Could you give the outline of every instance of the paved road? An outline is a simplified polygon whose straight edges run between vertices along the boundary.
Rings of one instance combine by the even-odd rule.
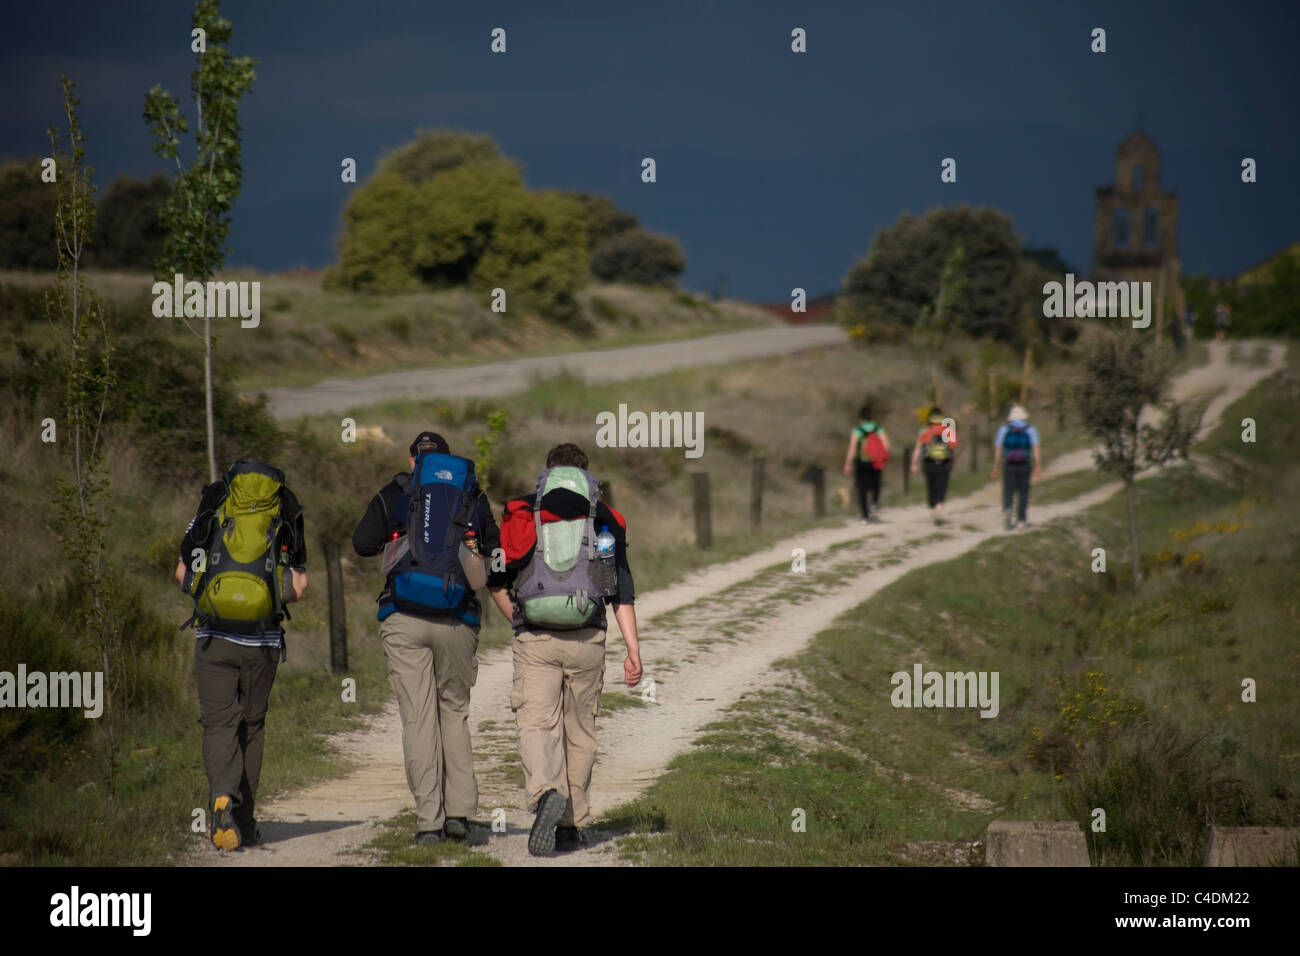
[[[762,328],[665,343],[510,360],[465,367],[438,367],[379,374],[361,378],[324,380],[309,386],[267,389],[270,412],[278,419],[291,419],[302,415],[333,414],[393,399],[481,398],[504,395],[526,389],[534,376],[550,377],[567,370],[593,384],[627,380],[682,369],[766,358],[818,347],[843,345],[849,340],[839,326],[810,325]]]

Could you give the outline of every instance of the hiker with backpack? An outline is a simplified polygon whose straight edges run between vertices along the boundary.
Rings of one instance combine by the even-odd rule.
[[[194,601],[194,613],[181,627],[196,626],[195,669],[203,735],[202,756],[209,787],[209,839],[218,850],[231,851],[262,842],[255,815],[255,799],[263,760],[265,723],[269,697],[279,663],[286,657],[282,620],[289,616],[285,603],[301,600],[308,584],[302,509],[279,469],[249,457],[235,462],[222,479],[203,487],[198,508],[183,537],[175,578]]]
[[[507,501],[500,530],[510,594],[493,593],[498,608],[512,621],[514,673],[510,704],[516,715],[528,810],[536,813],[527,846],[533,856],[579,849],[587,843],[582,829],[590,819],[589,788],[596,755],[596,724],[605,674],[606,604],[611,605],[627,648],[623,669],[626,687],[637,686],[642,676],[634,603],[634,586],[626,555],[626,520],[598,497],[598,480],[588,470],[588,457],[574,444],[567,443],[551,448],[533,494]]]
[[[845,475],[854,474],[857,494],[862,516],[861,523],[879,522],[878,512],[882,472],[890,458],[889,441],[885,429],[872,420],[872,410],[870,405],[863,405],[859,411],[859,422],[852,431],[843,469]]]
[[[911,472],[915,475],[923,461],[927,485],[928,503],[934,524],[938,525],[943,523],[941,512],[946,496],[948,483],[953,467],[953,460],[958,441],[954,421],[950,418],[946,419],[938,406],[933,406],[928,415],[928,422],[918,434],[912,457]]]
[[[416,844],[434,844],[447,839],[472,843],[469,819],[476,811],[478,797],[469,724],[470,695],[477,678],[477,650],[482,611],[475,590],[504,587],[489,570],[493,554],[501,540],[486,497],[479,489],[473,461],[452,455],[445,439],[435,432],[420,432],[408,449],[411,472],[398,474],[375,495],[353,533],[353,547],[360,556],[383,554],[384,587],[378,599],[379,632],[402,721],[406,778],[417,807]]]
[[[1007,422],[1000,427],[995,438],[992,475],[995,480],[999,475],[999,459],[1004,460],[1006,465],[1003,483],[1003,509],[1005,530],[1012,531],[1018,518],[1020,526],[1029,526],[1027,510],[1031,473],[1033,478],[1041,477],[1041,454],[1038,434],[1033,426],[1027,423],[1028,413],[1021,405],[1015,405],[1010,409]],[[1015,509],[1013,513],[1013,501],[1018,498]]]

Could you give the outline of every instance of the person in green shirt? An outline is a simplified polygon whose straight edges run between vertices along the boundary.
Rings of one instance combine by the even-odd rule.
[[[885,430],[873,420],[871,407],[865,404],[859,411],[859,422],[852,431],[843,469],[845,475],[854,474],[859,505],[862,513],[861,524],[879,520],[878,512],[882,470],[889,456],[889,441]],[[873,434],[879,437],[879,443],[870,441]],[[867,448],[870,444],[874,450],[874,458]]]

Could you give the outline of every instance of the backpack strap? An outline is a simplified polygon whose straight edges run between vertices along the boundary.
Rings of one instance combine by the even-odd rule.
[[[590,472],[584,472],[586,476],[586,495],[590,500],[590,506],[586,515],[586,560],[595,562],[595,508],[599,503],[599,496],[601,496],[601,485]]]
[[[546,469],[539,477],[535,493],[533,513],[535,528],[535,554],[541,555],[543,551],[541,522],[540,515],[542,508],[543,491],[546,477],[551,469]]]
[[[202,582],[196,583],[191,593],[193,609],[190,617],[178,627],[180,631],[192,627],[197,630],[197,626],[200,622],[199,601],[206,584],[207,565],[212,543],[218,528],[217,514],[221,507],[229,497],[229,483],[228,476],[224,476],[220,480],[225,490],[211,509],[196,516],[195,525],[204,524],[205,528],[201,539],[204,543],[204,571],[199,573],[204,575]],[[182,560],[187,562],[187,556],[182,555]]]

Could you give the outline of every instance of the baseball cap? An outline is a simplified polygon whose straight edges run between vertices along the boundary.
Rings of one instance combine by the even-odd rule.
[[[431,431],[423,431],[417,435],[411,444],[409,452],[412,457],[423,451],[432,451],[443,454],[449,454],[449,447],[443,436]]]

